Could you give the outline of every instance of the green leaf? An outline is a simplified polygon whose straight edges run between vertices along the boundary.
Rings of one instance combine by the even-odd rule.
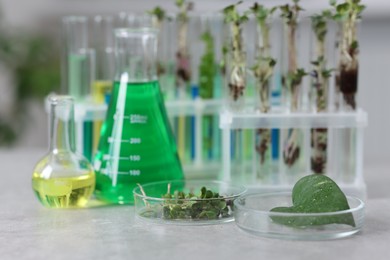
[[[230,5],[228,6],[223,9],[223,13],[227,15],[228,14],[232,12],[233,10],[234,12],[235,6],[236,5]]]
[[[205,195],[205,199],[206,197],[208,199],[213,197],[213,192],[211,190],[207,190]]]
[[[247,14],[245,14],[241,16],[239,20],[240,23],[243,23],[249,20],[249,16],[248,18]]]
[[[199,218],[202,219],[216,219],[218,215],[218,212],[211,210],[207,210],[209,211],[203,211],[199,214]]]
[[[363,5],[359,5],[357,8],[357,11],[359,14],[363,12],[366,8],[367,7]]]
[[[348,3],[342,3],[344,4],[340,4],[336,7],[336,11],[341,14],[347,13],[348,12],[350,8],[350,4]]]
[[[256,1],[253,6],[250,8],[253,12],[257,12],[260,6]]]
[[[299,1],[300,0],[293,0],[293,4],[294,3],[291,7],[289,4],[284,4],[286,5],[279,6],[280,12],[281,10],[281,15],[280,15],[285,21],[288,26],[296,26],[298,19],[300,11],[303,11],[304,9],[298,5]]]
[[[342,211],[350,208],[346,197],[336,183],[328,177],[324,175],[308,175],[299,180],[295,185],[292,192],[292,207],[278,207],[271,209],[271,212],[300,213],[321,213]],[[314,226],[332,224],[344,224],[352,226],[355,226],[353,215],[350,213],[334,216],[325,216],[301,217],[271,216],[273,221],[280,224],[295,227],[299,227]]]
[[[156,17],[159,21],[163,21],[166,15],[166,14],[165,10],[160,7],[161,6],[157,6],[152,10],[148,11],[149,14],[156,16]]]
[[[183,5],[185,1],[186,0],[176,0],[175,2],[176,6],[180,7],[183,6]]]
[[[273,13],[277,10],[277,7],[273,7],[269,9],[263,6],[256,3],[255,3],[253,7],[251,7],[251,10],[252,12],[255,16],[258,21],[259,22],[263,22],[267,20],[267,18],[271,17]]]
[[[218,209],[219,208],[221,210],[225,209],[227,206],[227,204],[225,200],[223,200],[219,201]]]
[[[274,67],[276,65],[277,61],[276,60],[271,58],[269,61],[269,65],[270,67]]]
[[[250,12],[251,11],[247,11],[243,13],[245,14],[240,15],[236,8],[236,6],[242,3],[242,1],[239,1],[238,3],[231,5],[228,6],[223,9],[224,18],[225,22],[230,22],[237,23],[238,25],[245,22],[249,19],[248,16]]]
[[[297,69],[294,76],[294,80],[297,81],[301,81],[303,77],[307,75],[307,74],[304,69],[300,68],[298,69]]]
[[[321,64],[317,61],[312,61],[311,64],[315,66],[319,66],[317,65]]]
[[[324,18],[331,18],[332,16],[332,12],[331,11],[327,9],[328,10],[323,10],[322,15]]]
[[[329,70],[323,70],[322,72],[322,76],[325,78],[330,78],[332,74],[332,72],[335,70],[331,69],[327,69]]]
[[[330,0],[329,3],[331,6],[336,6],[337,4],[337,0]]]
[[[350,48],[353,50],[355,50],[359,48],[359,44],[357,40],[356,40],[352,42]]]
[[[205,188],[207,187],[202,187],[201,190],[201,196],[199,197],[204,198],[205,198],[207,189]]]

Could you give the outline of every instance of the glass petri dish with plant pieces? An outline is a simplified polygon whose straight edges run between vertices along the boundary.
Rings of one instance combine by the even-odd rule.
[[[364,215],[365,205],[363,201],[357,198],[345,195],[333,180],[323,175],[310,175],[304,177],[295,184],[292,193],[281,192],[275,193],[252,194],[241,197],[234,202],[234,212],[236,224],[242,229],[250,233],[260,236],[285,239],[302,240],[323,240],[340,238],[350,236],[358,232],[362,229],[364,222]]]
[[[233,201],[245,193],[246,189],[242,186],[238,186],[223,182],[217,181],[187,180],[183,181],[170,181],[157,182],[140,185],[133,190],[135,206],[136,216],[144,220],[157,223],[183,225],[202,225],[226,223],[234,220],[233,211]]]

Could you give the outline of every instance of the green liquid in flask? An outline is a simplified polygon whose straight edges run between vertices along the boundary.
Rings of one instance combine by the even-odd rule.
[[[132,190],[138,183],[143,184],[148,182],[183,179],[183,171],[178,157],[176,144],[170,127],[158,81],[153,81],[144,83],[127,83],[114,82],[111,102],[108,109],[106,119],[102,127],[98,150],[94,162],[96,174],[96,187],[95,191],[97,198],[113,203],[133,203],[133,197]]]

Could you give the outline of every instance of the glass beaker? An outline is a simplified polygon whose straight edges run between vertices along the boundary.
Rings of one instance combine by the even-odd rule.
[[[92,165],[83,157],[75,153],[74,134],[75,136],[74,125],[74,118],[73,99],[69,96],[51,96],[47,99],[50,106],[50,128],[49,153],[36,164],[32,179],[32,186],[35,193],[42,204],[47,207],[54,208],[62,208],[81,207],[85,206],[93,192],[95,185],[95,176]]]
[[[105,122],[103,124],[97,154],[94,161],[97,179],[96,196],[100,199],[113,203],[133,203],[132,190],[136,185],[154,181],[173,180],[183,180],[183,173],[177,153],[177,149],[167,116],[157,77],[156,67],[157,51],[157,30],[142,28],[140,29],[115,29],[115,47],[116,73],[112,95]]]

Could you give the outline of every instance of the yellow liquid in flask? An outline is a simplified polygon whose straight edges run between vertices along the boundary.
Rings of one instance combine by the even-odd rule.
[[[46,179],[41,177],[41,175],[37,173],[33,173],[32,184],[34,192],[44,206],[52,208],[76,208],[85,206],[89,200],[93,192],[95,184],[95,180],[94,173],[90,172],[84,175],[72,177],[58,177]]]

